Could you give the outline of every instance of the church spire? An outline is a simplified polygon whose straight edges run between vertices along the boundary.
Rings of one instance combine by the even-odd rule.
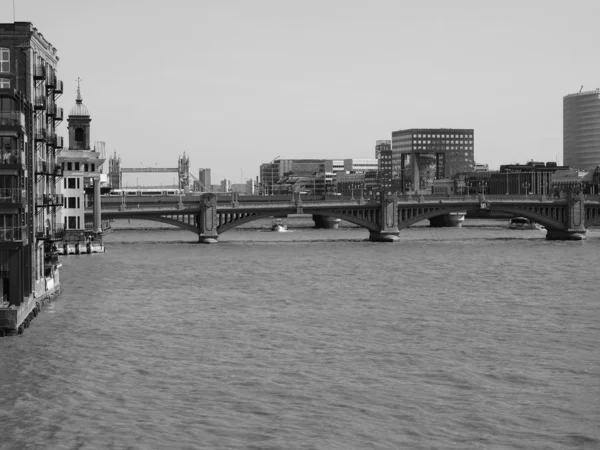
[[[82,98],[80,90],[80,82],[81,80],[79,76],[77,79],[77,92],[76,103],[81,104],[82,102]]]

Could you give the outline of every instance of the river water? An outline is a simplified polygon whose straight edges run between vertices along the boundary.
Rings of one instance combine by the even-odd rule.
[[[62,257],[61,279],[63,294],[42,311],[23,335],[0,339],[0,449],[559,449],[600,448],[600,230],[592,230],[585,242],[548,242],[541,231],[508,231],[505,222],[467,221],[463,228],[413,228],[402,231],[399,244],[370,243],[365,229],[315,230],[291,218],[289,233],[269,233],[269,223],[257,223],[224,234],[217,245],[196,245],[196,236],[186,231],[158,229],[116,231],[107,236],[106,254]]]

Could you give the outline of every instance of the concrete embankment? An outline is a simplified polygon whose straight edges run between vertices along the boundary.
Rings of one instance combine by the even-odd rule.
[[[55,283],[52,279],[45,279],[42,284],[44,285],[43,290],[39,289],[37,293],[31,295],[20,305],[9,305],[6,303],[0,304],[0,337],[17,334],[22,334],[29,326],[35,317],[40,313],[44,306],[51,301],[61,293],[60,281]]]

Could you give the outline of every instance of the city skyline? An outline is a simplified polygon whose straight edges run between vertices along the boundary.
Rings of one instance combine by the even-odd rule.
[[[562,162],[562,96],[600,87],[600,62],[591,56],[600,33],[595,22],[600,6],[591,1],[578,2],[577,8],[566,4],[507,2],[491,5],[468,1],[403,6],[394,2],[304,2],[300,4],[270,1],[240,2],[196,2],[176,0],[167,5],[145,1],[145,9],[115,1],[93,2],[81,9],[81,2],[65,0],[59,5],[44,2],[16,3],[15,21],[31,22],[58,51],[60,75],[66,85],[59,105],[67,110],[74,104],[78,76],[82,79],[81,92],[94,124],[92,139],[106,141],[108,155],[116,151],[126,167],[153,166],[172,167],[185,151],[195,175],[200,167],[211,167],[213,180],[257,177],[260,165],[275,158],[372,158],[376,140],[390,139],[393,130],[412,128],[474,128],[476,161],[494,168],[510,163],[525,163],[528,159]],[[0,12],[6,22],[13,18],[12,1],[3,1]],[[58,131],[66,137],[64,123]]]

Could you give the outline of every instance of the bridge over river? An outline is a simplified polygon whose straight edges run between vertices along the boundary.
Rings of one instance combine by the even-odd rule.
[[[245,223],[268,217],[301,214],[337,218],[368,229],[370,241],[397,242],[400,231],[421,221],[456,212],[483,211],[501,213],[528,218],[544,226],[547,230],[546,238],[552,240],[585,240],[587,228],[600,224],[600,196],[585,196],[576,190],[561,193],[560,198],[530,196],[517,198],[504,196],[448,197],[423,196],[419,197],[400,196],[395,193],[380,193],[372,199],[333,200],[315,200],[307,201],[301,198],[292,198],[288,201],[270,202],[266,196],[264,201],[243,202],[235,195],[229,203],[218,203],[216,195],[208,193],[197,196],[187,196],[176,203],[152,202],[145,201],[142,206],[130,203],[114,206],[102,205],[102,219],[140,219],[156,221],[176,226],[198,234],[200,243],[216,243],[220,234]],[[86,221],[91,220],[91,214],[86,214]]]

